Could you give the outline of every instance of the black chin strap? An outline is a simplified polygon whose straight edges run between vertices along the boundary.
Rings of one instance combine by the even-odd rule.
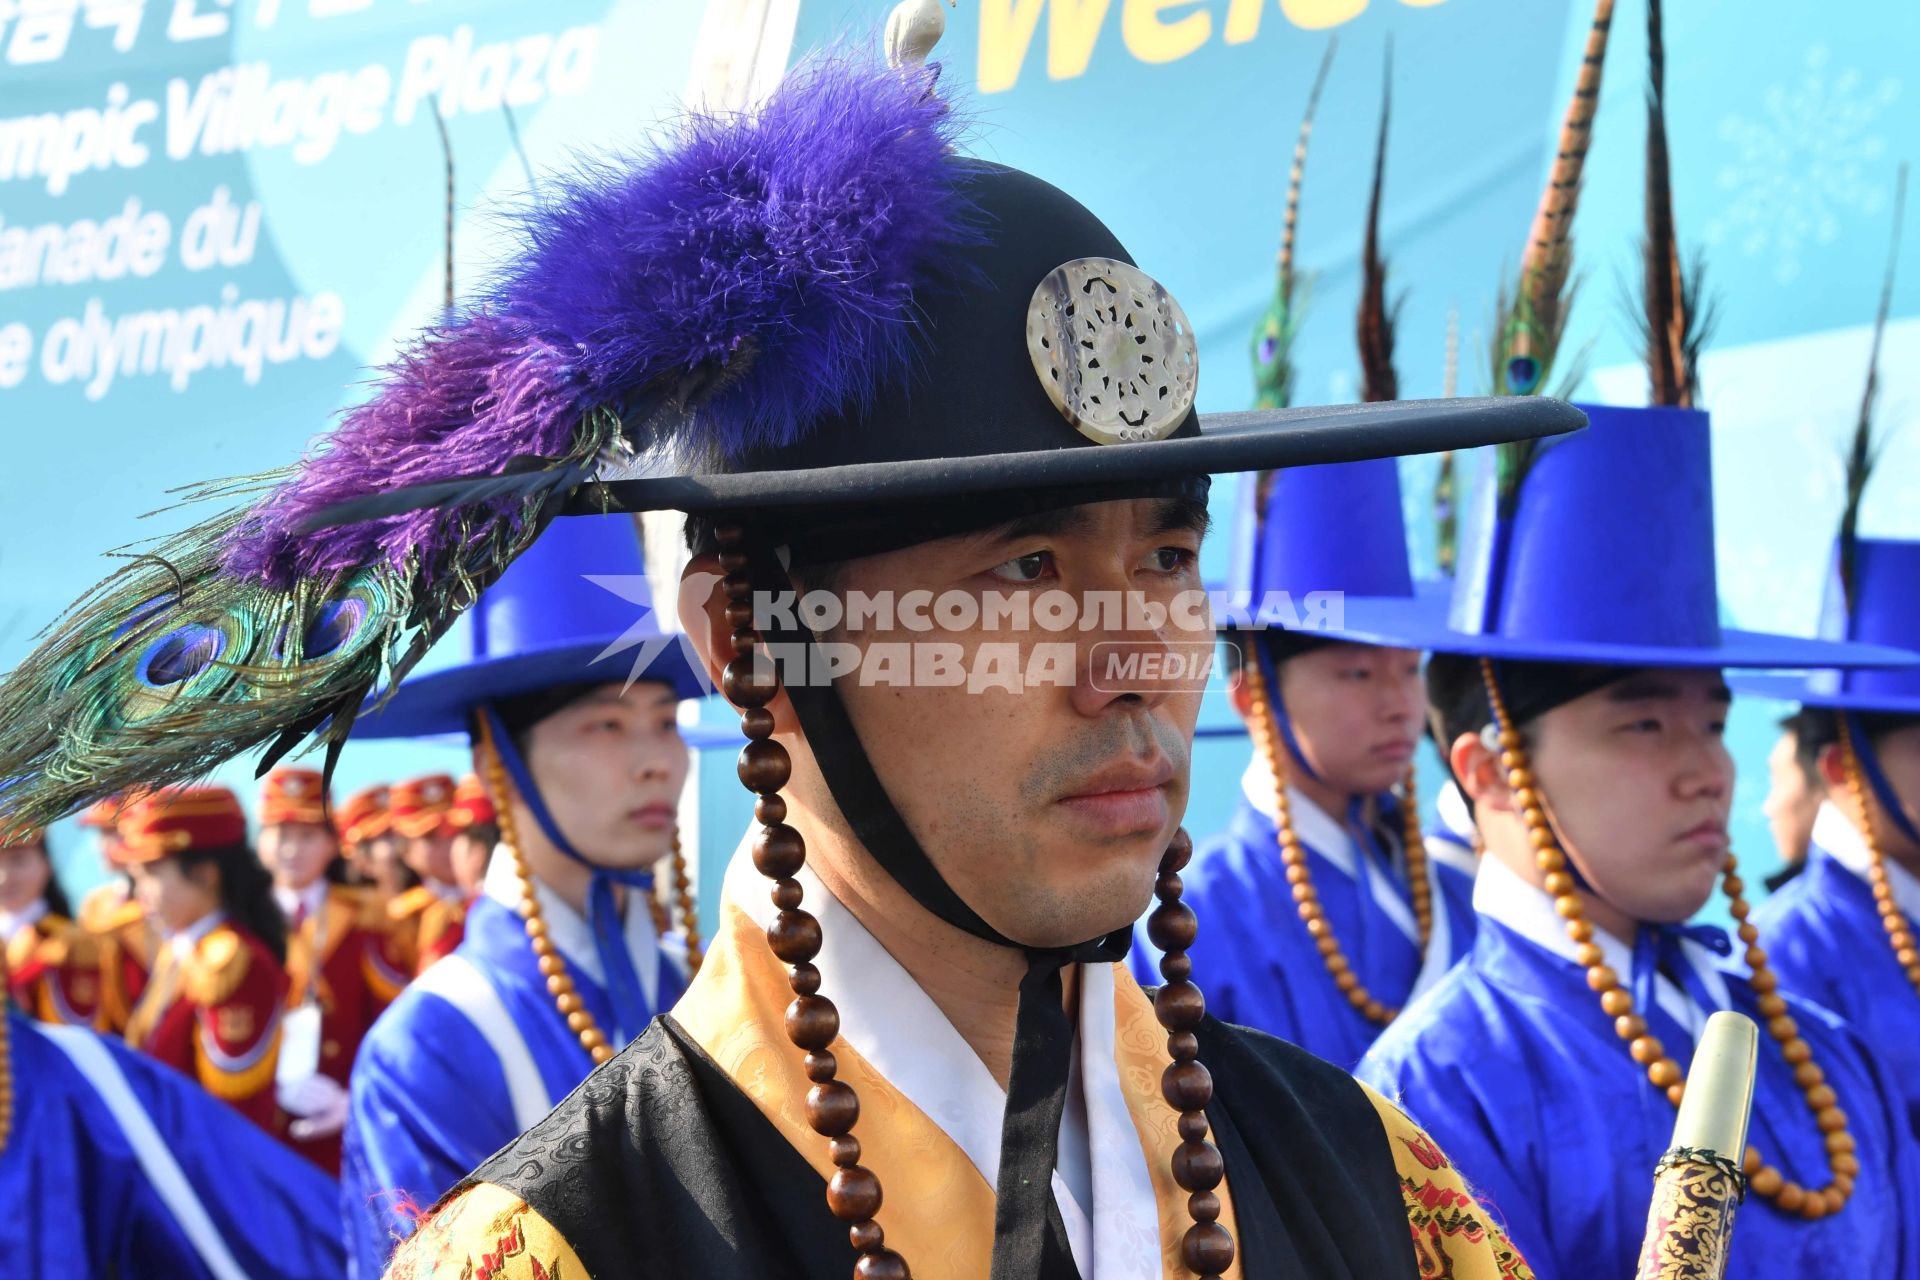
[[[1063,1005],[1062,972],[1068,964],[1120,962],[1129,951],[1133,931],[1127,926],[1094,940],[1063,948],[1027,948],[990,927],[946,882],[906,824],[880,782],[835,685],[809,681],[817,639],[796,620],[792,627],[771,626],[763,633],[781,655],[805,653],[809,659],[798,680],[781,680],[826,786],[857,837],[880,865],[918,904],[943,921],[987,942],[1023,951],[1029,966],[1020,985],[1015,1037],[996,1186],[995,1232],[990,1280],[1077,1280],[1078,1274],[1052,1188],[1075,1029]],[[759,539],[751,571],[757,588],[789,589],[790,580]]]

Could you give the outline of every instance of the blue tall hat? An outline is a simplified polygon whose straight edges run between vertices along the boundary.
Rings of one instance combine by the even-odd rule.
[[[638,1035],[650,1013],[628,946],[615,885],[651,892],[652,872],[608,868],[591,862],[574,846],[546,804],[496,705],[502,700],[561,686],[632,679],[664,681],[684,700],[705,693],[683,636],[664,632],[652,606],[639,539],[631,517],[615,515],[556,521],[483,593],[470,612],[469,653],[455,665],[407,678],[387,702],[362,718],[354,732],[363,737],[413,737],[475,730],[482,733],[550,846],[591,871],[588,905],[596,945],[621,1041]]]
[[[1920,541],[1860,538],[1852,542],[1850,591],[1843,586],[1842,566],[1848,561],[1844,548],[1837,544],[1817,630],[1821,637],[1920,651]],[[1873,670],[1819,669],[1800,675],[1762,674],[1744,676],[1733,683],[1738,691],[1830,709],[1900,714],[1920,714],[1920,666]]]
[[[1299,628],[1296,634],[1321,639],[1422,649],[1448,637],[1445,583],[1416,583],[1409,568],[1398,468],[1394,458],[1378,459],[1281,469],[1266,478],[1246,477],[1240,488],[1227,581],[1227,605],[1248,610],[1251,626],[1260,629]],[[1338,593],[1338,604],[1330,604],[1320,624],[1315,593]]]
[[[409,676],[383,705],[371,706],[353,728],[360,738],[407,738],[469,732],[475,711],[484,704],[558,686],[634,678],[667,682],[683,700],[707,693],[684,637],[661,626],[644,571],[643,552],[632,517],[615,515],[556,521],[482,594],[468,615],[468,653],[455,664]]]
[[[1915,661],[1913,654],[1859,637],[1806,638],[1728,628],[1720,623],[1715,563],[1709,420],[1705,413],[1691,409],[1584,406],[1591,429],[1538,448],[1522,475],[1503,484],[1489,455],[1468,509],[1450,612],[1451,636],[1428,645],[1435,650],[1525,661],[1643,667],[1794,668],[1902,667]]]

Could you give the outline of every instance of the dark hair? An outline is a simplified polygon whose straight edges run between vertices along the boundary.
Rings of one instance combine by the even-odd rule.
[[[43,833],[38,843],[49,869],[48,880],[42,896],[49,913],[70,919],[74,917],[70,900],[61,885],[54,864],[51,839]]]
[[[211,865],[219,871],[221,904],[230,920],[257,936],[284,966],[287,953],[286,919],[272,891],[271,876],[252,849],[247,844],[234,844],[205,849],[190,849],[175,855],[183,871],[190,871],[200,865]]]
[[[461,833],[490,849],[499,843],[501,836],[499,827],[496,823],[474,822]]]
[[[1839,715],[1833,708],[1806,706],[1780,720],[1779,728],[1795,737],[1795,758],[1811,785],[1824,790],[1825,783],[1819,769],[1819,758],[1824,749],[1839,742]],[[1849,717],[1858,724],[1870,743],[1896,731],[1920,724],[1920,715],[1907,713],[1851,712]]]
[[[1249,642],[1257,644],[1274,668],[1294,657],[1338,642],[1331,638],[1316,632],[1291,631],[1275,628],[1252,631],[1236,627],[1217,628],[1216,635],[1220,645],[1224,672],[1230,678],[1238,676],[1244,668]]]

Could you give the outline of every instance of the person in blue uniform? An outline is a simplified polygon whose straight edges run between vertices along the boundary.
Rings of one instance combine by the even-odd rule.
[[[1760,675],[1738,685],[1745,691],[1788,697],[1802,703],[1795,720],[1801,737],[1801,754],[1812,761],[1821,783],[1822,801],[1814,818],[1806,869],[1755,912],[1784,986],[1848,1018],[1884,1058],[1907,1090],[1909,1124],[1920,1135],[1920,922],[1920,672],[1911,670],[1817,672],[1800,680]],[[1920,650],[1920,542],[1858,538],[1848,553],[1835,555],[1836,567],[1849,566],[1852,582],[1842,591],[1837,571],[1823,621],[1828,634]]]
[[[479,600],[467,661],[405,682],[388,704],[362,721],[357,736],[420,736],[469,730],[474,735],[476,772],[498,793],[502,833],[459,947],[415,981],[372,1026],[353,1066],[340,1204],[354,1276],[378,1276],[396,1242],[411,1231],[414,1211],[432,1204],[464,1174],[543,1116],[593,1069],[675,1002],[689,978],[688,953],[655,912],[651,868],[678,853],[675,814],[688,769],[688,749],[675,715],[680,701],[700,690],[681,645],[667,642],[629,685],[631,656],[596,659],[637,624],[643,640],[659,636],[649,607],[592,583],[584,575],[619,575],[644,584],[642,551],[629,517],[559,521]]]
[[[179,1073],[83,1026],[51,1026],[30,1020],[0,998],[0,1205],[6,1205],[6,1229],[0,1232],[0,1274],[12,1280],[126,1277],[232,1280],[270,1276],[287,1280],[336,1280],[345,1264],[333,1213],[337,1191],[334,1180]]]
[[[1185,878],[1188,901],[1215,923],[1192,948],[1206,974],[1209,1005],[1220,1017],[1275,1034],[1349,1070],[1402,1006],[1437,980],[1472,941],[1471,874],[1428,856],[1419,823],[1413,759],[1425,723],[1420,651],[1428,637],[1445,631],[1445,591],[1414,583],[1409,571],[1396,461],[1389,458],[1282,470],[1242,488],[1228,587],[1229,605],[1245,604],[1245,617],[1228,619],[1223,642],[1233,706],[1249,727],[1255,748],[1242,782],[1243,796],[1226,830],[1200,842]],[[1131,958],[1137,977],[1152,983],[1159,954],[1141,924]]]
[[[1730,696],[1720,668],[1839,666],[1908,660],[1897,650],[1732,631],[1717,623],[1707,417],[1691,410],[1589,408],[1590,429],[1506,470],[1518,482],[1486,489],[1454,601],[1461,652],[1436,655],[1429,664],[1429,694],[1486,850],[1473,891],[1481,922],[1473,953],[1377,1042],[1358,1068],[1361,1078],[1399,1099],[1463,1167],[1542,1278],[1633,1275],[1648,1210],[1648,1174],[1668,1146],[1693,1047],[1711,1011],[1737,1009],[1763,1027],[1746,1167],[1749,1194],[1733,1225],[1729,1277],[1920,1275],[1915,1153],[1884,1066],[1835,1016],[1783,996],[1746,904],[1727,830],[1735,774],[1723,737]],[[1732,903],[1747,970],[1721,964],[1730,942],[1718,928],[1686,926],[1720,880]]]

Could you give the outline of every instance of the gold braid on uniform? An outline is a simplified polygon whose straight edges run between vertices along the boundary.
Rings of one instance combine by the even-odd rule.
[[[1646,1068],[1648,1080],[1678,1106],[1684,1091],[1684,1072],[1635,1011],[1634,1000],[1593,940],[1594,926],[1586,919],[1566,855],[1552,826],[1521,735],[1513,725],[1491,659],[1481,658],[1481,673],[1499,735],[1501,765],[1523,817],[1538,866],[1545,874],[1544,886],[1576,947],[1576,961],[1586,968],[1586,977],[1634,1061]],[[1837,1213],[1846,1205],[1860,1167],[1845,1115],[1777,989],[1778,981],[1760,947],[1733,853],[1729,852],[1723,864],[1723,889],[1730,901],[1729,913],[1737,922],[1759,1008],[1824,1136],[1831,1181],[1818,1191],[1787,1180],[1779,1168],[1764,1163],[1756,1147],[1748,1145],[1743,1166],[1751,1191],[1773,1202],[1781,1211],[1812,1221]]]
[[[551,941],[535,889],[534,879],[518,840],[511,804],[512,791],[505,767],[496,746],[486,717],[479,717],[484,776],[496,813],[502,843],[511,856],[520,894],[516,907],[555,1006],[596,1066],[614,1057],[614,1050],[577,993],[563,956]]]
[[[1258,656],[1249,645],[1241,668],[1245,675],[1252,709],[1252,736],[1274,782],[1278,839],[1289,885],[1300,916],[1316,945],[1328,973],[1355,1010],[1374,1024],[1385,1026],[1396,1018],[1400,1009],[1382,1003],[1363,985],[1352,969],[1317,897],[1307,853],[1295,834],[1276,720]],[[1410,766],[1404,783],[1403,826],[1407,879],[1423,957],[1429,945],[1432,925],[1432,903],[1425,848],[1419,821],[1414,774]]]
[[[1920,953],[1911,927],[1899,907],[1887,872],[1884,854],[1872,820],[1872,808],[1861,762],[1853,744],[1849,717],[1843,712],[1838,714],[1839,737],[1847,783],[1860,832],[1869,854],[1869,876],[1877,913],[1898,962],[1916,993],[1920,993]]]

